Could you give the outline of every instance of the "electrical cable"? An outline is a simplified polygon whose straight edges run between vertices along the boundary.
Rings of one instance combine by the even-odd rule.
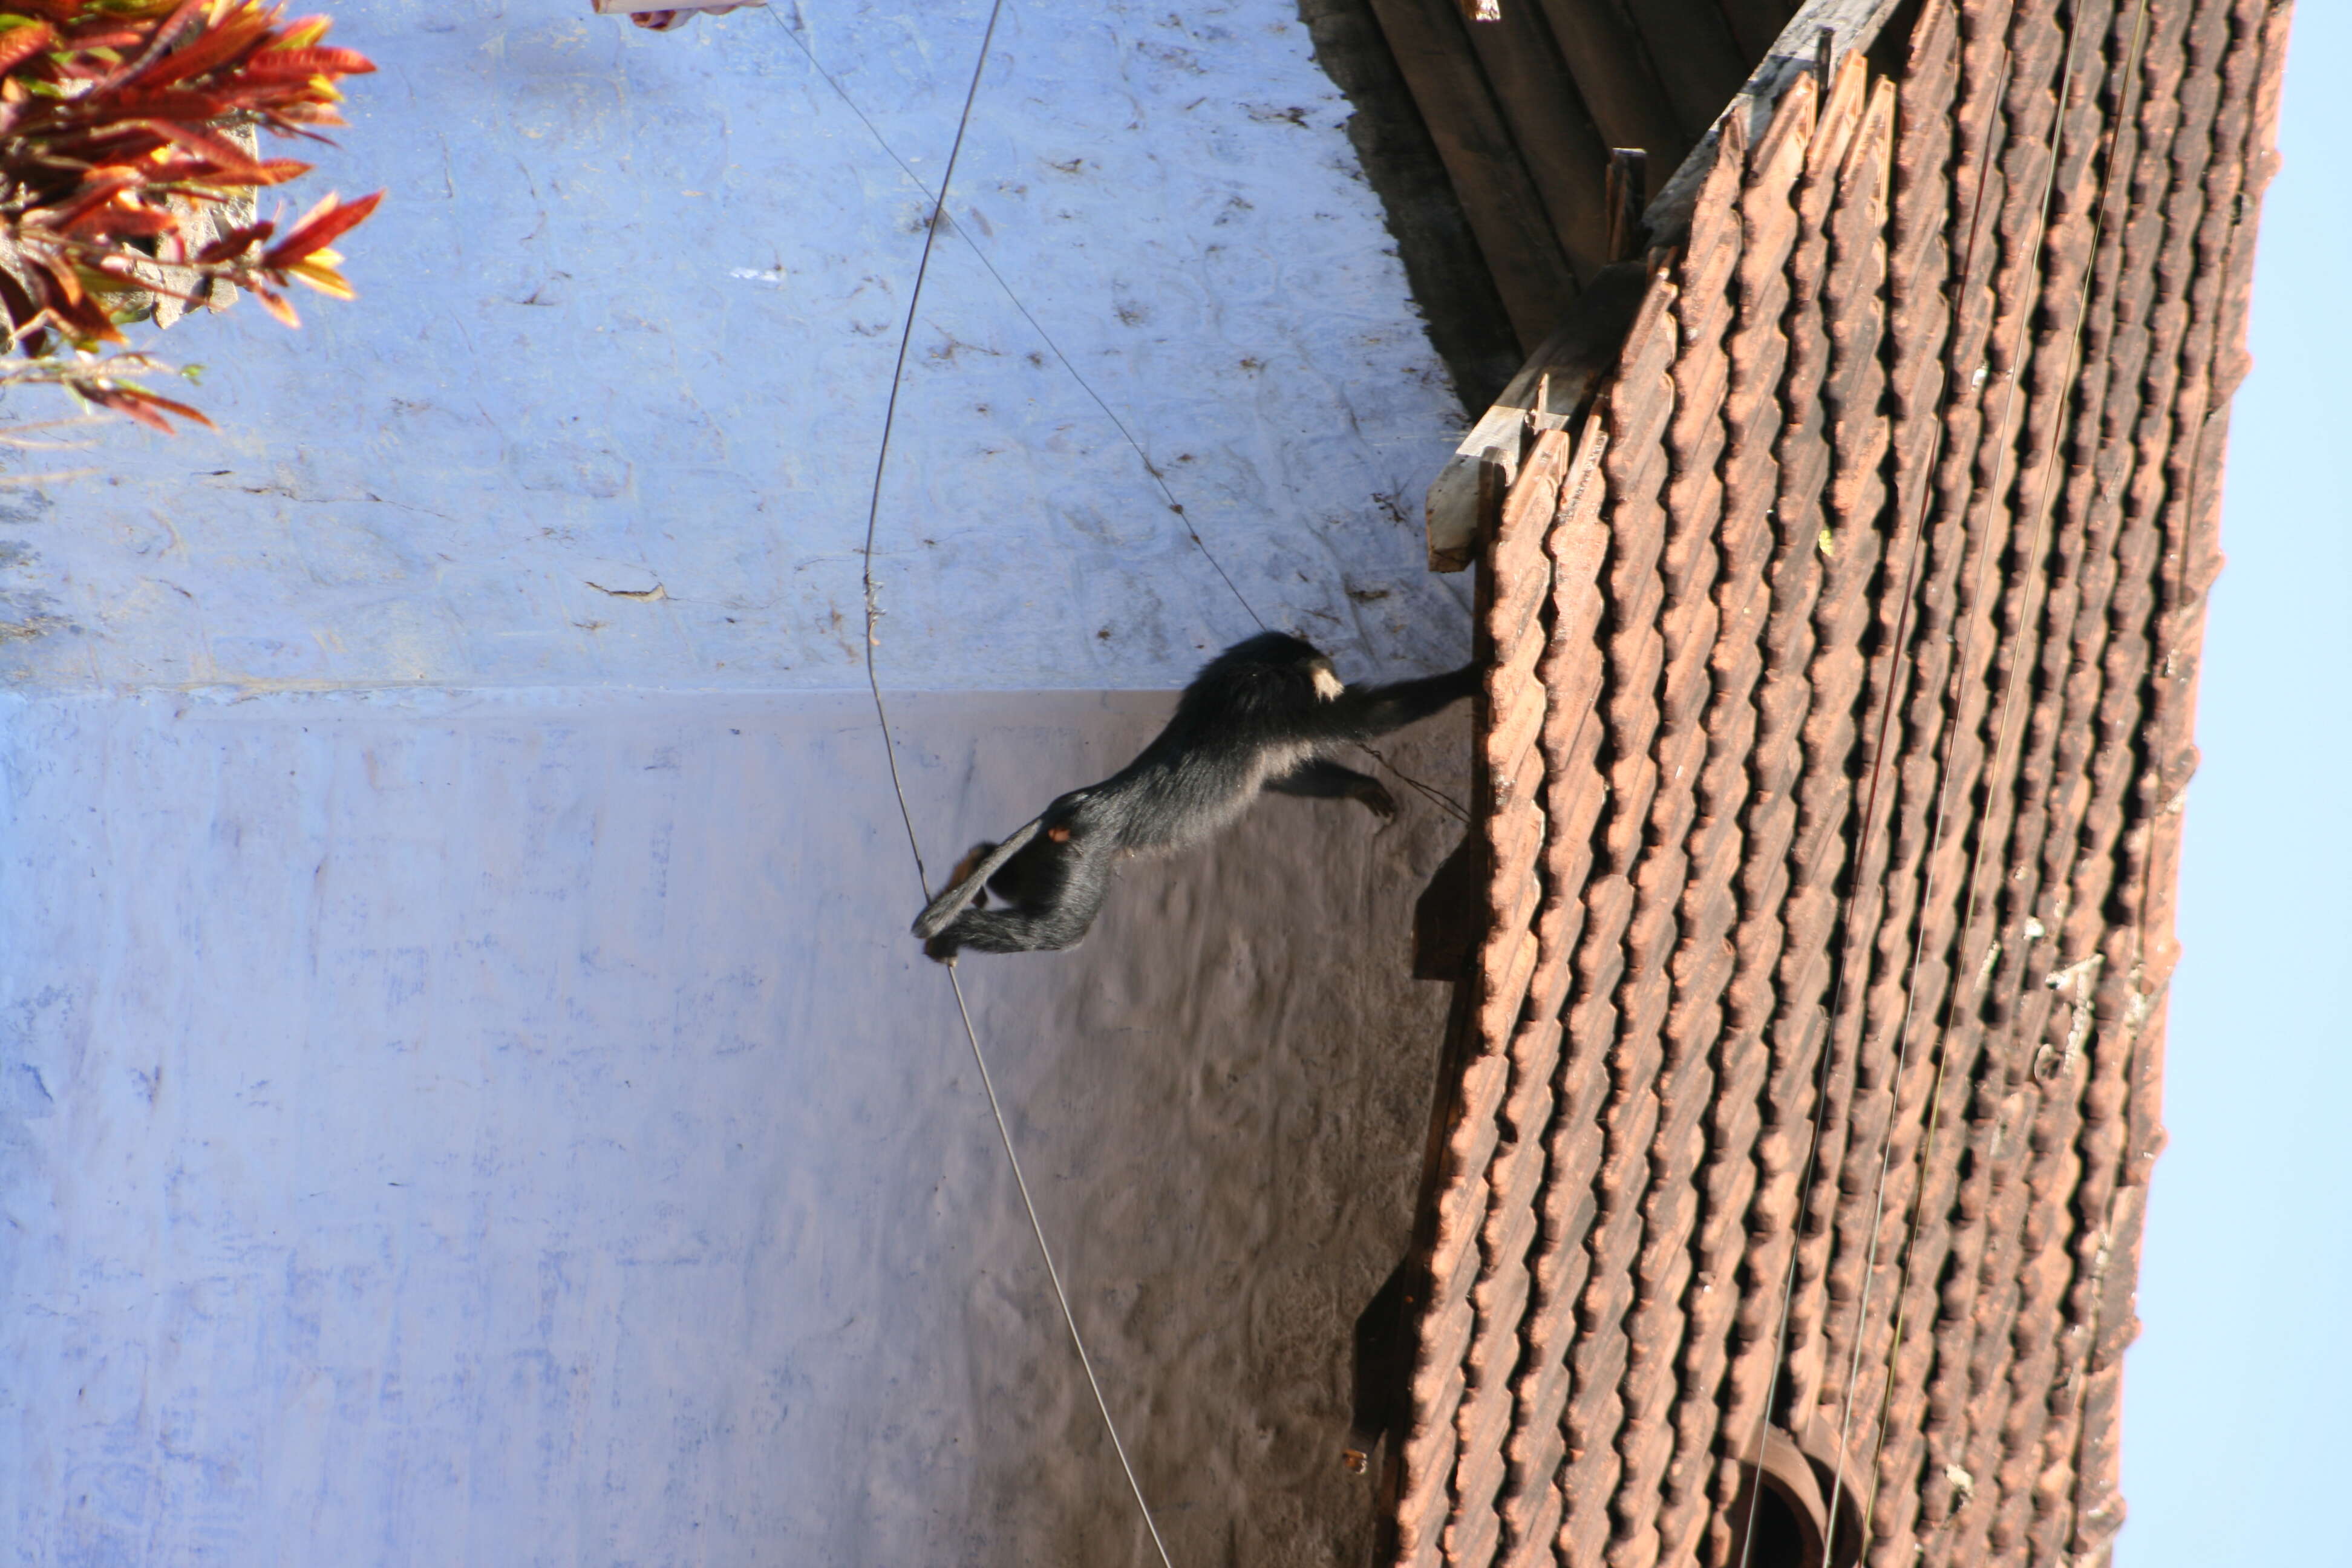
[[[877,611],[872,555],[898,395],[921,296],[940,226],[947,217],[945,203],[969,126],[1003,0],[993,0],[942,179],[940,195],[925,226],[924,240],[894,368],[876,464],[864,549],[865,664],[894,790],[924,897],[929,896],[927,874],[898,769],[879,682],[876,658]],[[977,1033],[952,964],[948,971],[960,1017],[1035,1241],[1064,1322],[1109,1439],[1163,1568],[1173,1567],[1094,1369],[1026,1181]]]
[[[1866,1337],[1860,1327],[1867,1319],[1878,1257],[1886,1185],[1890,1176],[1895,1125],[1891,1114],[1883,1136],[1879,1170],[1874,1182],[1867,1257],[1854,1315],[1856,1329],[1841,1407],[1838,1445],[1828,1509],[1832,1521],[1843,1489],[1857,1384]],[[1946,752],[1946,765],[1939,777],[1932,827],[1923,860],[1923,888],[1896,1036],[1896,1061],[1887,1092],[1897,1097],[1909,1058],[1918,978],[1934,899],[1936,860],[1948,822],[1952,782],[1948,750],[1953,732],[1948,725],[1938,731],[1937,748]],[[2060,138],[2053,138],[2037,205],[2036,226],[2032,250],[2038,276],[2042,263],[2061,154],[2064,110],[2071,98],[2080,47],[2079,6],[2068,11],[2066,47],[2055,104]],[[2009,432],[2024,375],[2021,363],[2010,374],[1995,430]],[[1996,553],[1987,543],[1970,607],[1983,605]],[[1969,667],[1979,620],[1972,615],[1960,643],[1956,670]],[[1907,1272],[1898,1290],[1889,1366],[1900,1342]],[[1891,1405],[1893,1379],[1889,1375],[1884,1394],[1879,1426],[1879,1450],[1883,1450],[1885,1416]],[[2003,490],[2000,466],[2014,438],[2003,442],[1990,492],[1998,497]],[[1932,1143],[1935,1110],[1931,1099],[1926,1142]],[[1871,1521],[1866,1509],[1861,1524],[1866,1551]],[[1873,1477],[1870,1504],[1874,1508],[1877,1484]]]
[[[1169,510],[1182,521],[1189,538],[1239,605],[1261,631],[1270,628],[1214,554],[1167,481],[1166,476],[1125,421],[1063,350],[1010,284],[980,245],[947,208],[943,194],[932,204],[937,220],[950,226],[1044,345],[1118,433],[1162,495]],[[928,202],[932,193],[910,164],[892,147],[837,79],[823,66],[805,39],[775,11],[769,13],[818,75]],[[1373,747],[1359,742],[1360,748],[1387,771],[1463,823],[1471,820],[1465,807],[1442,791],[1408,773]]]

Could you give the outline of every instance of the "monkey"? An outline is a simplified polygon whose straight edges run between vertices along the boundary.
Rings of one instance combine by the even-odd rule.
[[[1444,674],[1370,688],[1346,688],[1325,655],[1304,639],[1271,631],[1238,643],[1212,659],[1184,690],[1170,722],[1133,762],[1109,779],[1058,796],[1037,817],[1001,843],[976,844],[954,868],[950,888],[929,905],[912,926],[930,958],[951,964],[961,948],[1002,953],[1066,949],[1083,939],[1107,900],[1114,864],[1123,857],[1167,853],[1206,839],[1234,821],[1263,790],[1307,797],[1352,799],[1383,819],[1395,814],[1395,803],[1380,781],[1328,760],[1327,752],[1349,742],[1370,740],[1433,715],[1475,690],[1480,676],[1475,663]],[[985,908],[991,891],[1004,903],[1001,910]]]

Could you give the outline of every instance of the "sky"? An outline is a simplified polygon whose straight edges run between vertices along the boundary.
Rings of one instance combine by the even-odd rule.
[[[2352,1143],[2345,1125],[2352,1087],[2352,908],[2343,890],[2352,879],[2352,492],[2337,471],[2352,417],[2346,367],[2352,366],[2352,169],[2343,158],[2334,95],[2352,78],[2352,4],[2304,0],[2294,19],[2279,139],[2285,166],[2265,197],[2251,328],[2256,368],[2235,399],[2222,527],[2228,563],[2211,596],[2197,726],[2202,762],[2189,797],[2179,927],[2185,954],[2173,982],[2164,1101],[2169,1141],[2153,1176],[2138,1309],[2146,1329],[2126,1362],[2124,1480],[2130,1512],[2116,1557],[2122,1568],[2352,1562],[2337,1502],[2352,1457],[2352,1351],[2344,1326],[2352,1289]]]

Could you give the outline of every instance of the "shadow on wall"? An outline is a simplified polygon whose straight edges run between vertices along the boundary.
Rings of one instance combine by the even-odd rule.
[[[10,952],[0,1189],[18,1240],[0,1252],[0,1309],[20,1465],[0,1473],[0,1509],[36,1559],[508,1563],[669,1558],[688,1541],[711,1563],[1140,1563],[1148,1548],[1054,1308],[943,980],[905,931],[921,898],[864,698],[543,693],[12,700],[0,731],[0,804],[18,867],[0,931]],[[1354,1319],[1406,1245],[1446,994],[1409,978],[1413,899],[1459,836],[1453,818],[1407,789],[1385,827],[1351,805],[1272,798],[1207,850],[1129,869],[1087,946],[1066,955],[965,961],[961,973],[1089,1347],[1171,1549],[1181,1561],[1352,1562],[1371,1543],[1370,1482],[1343,1469]],[[1165,694],[894,698],[910,806],[936,879],[961,848],[1124,761],[1167,713]],[[1402,737],[1391,754],[1459,796],[1466,713]]]

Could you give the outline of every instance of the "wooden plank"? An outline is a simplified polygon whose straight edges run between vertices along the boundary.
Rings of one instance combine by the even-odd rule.
[[[1715,0],[1643,0],[1628,9],[1672,111],[1685,137],[1694,140],[1712,123],[1748,73],[1748,54],[1739,47]]]
[[[1582,282],[1591,279],[1609,260],[1603,183],[1609,150],[1539,13],[1523,1],[1507,7],[1498,22],[1468,28],[1473,48],[1543,203],[1552,233]]]
[[[1641,218],[1647,187],[1647,153],[1639,148],[1612,148],[1609,162],[1605,203],[1608,232],[1607,247],[1611,261],[1627,261],[1642,252],[1645,232]]]
[[[1644,265],[1627,263],[1604,268],[1570,310],[1552,336],[1545,342],[1464,439],[1430,487],[1425,505],[1431,570],[1444,572],[1464,571],[1475,555],[1481,532],[1481,468],[1490,460],[1500,465],[1506,485],[1517,476],[1524,431],[1564,428],[1587,405],[1601,377],[1614,365],[1616,353],[1651,280]]]
[[[1654,245],[1675,243],[1687,229],[1693,203],[1714,165],[1714,153],[1724,120],[1738,115],[1753,143],[1768,127],[1771,111],[1790,79],[1816,68],[1822,29],[1831,30],[1834,50],[1868,50],[1888,20],[1906,0],[1803,0],[1764,58],[1719,112],[1712,114],[1705,132],[1653,202],[1647,218]]]
[[[1546,219],[1544,205],[1478,63],[1465,24],[1447,0],[1370,0],[1373,11],[1439,153],[1523,349],[1543,342],[1577,291],[1575,273]]]
[[[1583,100],[1609,146],[1643,149],[1650,156],[1653,176],[1662,181],[1685,157],[1692,139],[1675,117],[1641,37],[1614,0],[1540,0],[1542,13]]]
[[[1738,47],[1748,58],[1759,58],[1774,45],[1797,6],[1789,0],[1717,0]]]

